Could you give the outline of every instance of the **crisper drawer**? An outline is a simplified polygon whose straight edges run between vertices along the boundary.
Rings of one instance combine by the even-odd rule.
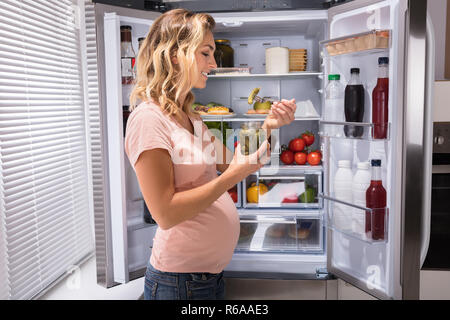
[[[242,206],[242,193],[241,189],[242,187],[241,183],[239,183],[235,185],[235,186],[228,190],[228,192],[230,195],[237,208],[241,208]]]
[[[316,253],[323,252],[323,231],[322,218],[316,214],[311,216],[293,217],[271,216],[241,216],[239,241],[235,252],[312,252]]]
[[[322,200],[317,197],[318,191],[322,189],[322,176],[320,172],[318,173],[300,173],[288,175],[251,175],[243,180],[243,208],[249,208],[322,208]]]

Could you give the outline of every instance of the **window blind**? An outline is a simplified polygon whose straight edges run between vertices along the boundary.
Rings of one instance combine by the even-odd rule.
[[[77,1],[65,0],[1,0],[0,5],[0,209],[0,297],[10,299],[30,299],[46,288],[63,274],[93,251],[93,238],[90,224],[87,151],[86,122],[81,55],[80,31],[76,18]]]

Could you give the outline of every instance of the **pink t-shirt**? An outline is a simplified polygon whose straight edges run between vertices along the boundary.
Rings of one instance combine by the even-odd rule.
[[[199,213],[193,218],[185,221],[167,230],[158,229],[153,240],[153,247],[150,262],[158,270],[168,272],[201,272],[220,273],[231,260],[239,235],[239,217],[234,203],[229,194],[225,191],[210,207]],[[127,124],[125,142],[125,150],[133,169],[140,154],[146,150],[161,148],[167,150],[171,157],[174,170],[174,178],[175,192],[181,192],[201,186],[217,177],[214,145],[211,141],[211,135],[199,116],[193,115],[189,117],[194,127],[195,136],[176,122],[173,118],[164,113],[156,104],[150,102],[140,104],[130,115]]]

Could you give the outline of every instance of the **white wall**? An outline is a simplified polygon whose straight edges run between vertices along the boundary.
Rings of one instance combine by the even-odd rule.
[[[435,80],[444,80],[445,56],[445,47],[446,25],[447,0],[428,0],[428,11],[431,17],[434,27],[435,31],[436,47],[436,69]]]

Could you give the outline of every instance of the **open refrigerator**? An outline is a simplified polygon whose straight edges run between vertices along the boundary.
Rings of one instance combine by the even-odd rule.
[[[194,91],[196,100],[205,104],[213,100],[232,108],[238,116],[228,117],[203,118],[205,122],[220,122],[221,127],[239,129],[243,123],[262,122],[263,118],[245,116],[248,94],[253,88],[260,87],[262,95],[285,99],[295,98],[300,109],[306,101],[315,107],[311,114],[296,114],[295,121],[272,136],[271,163],[235,186],[238,196],[236,204],[241,224],[241,235],[232,260],[225,270],[225,274],[251,278],[257,274],[269,274],[276,279],[326,279],[333,275],[378,298],[385,299],[419,298],[419,272],[426,254],[429,229],[431,162],[431,96],[433,44],[433,33],[426,16],[426,0],[356,0],[323,10],[294,10],[251,12],[211,12],[216,21],[215,38],[229,39],[234,50],[235,66],[253,67],[251,74],[210,74],[206,89]],[[110,287],[143,276],[151,252],[152,240],[158,225],[145,223],[143,215],[145,205],[136,177],[124,152],[122,106],[127,104],[132,85],[121,85],[120,25],[132,25],[132,44],[137,51],[139,38],[146,35],[152,23],[162,13],[117,7],[96,3],[96,17],[101,111],[104,155],[104,164],[107,169],[104,217],[96,217],[97,258],[107,262],[97,268],[98,283]],[[387,191],[386,226],[384,241],[374,241],[334,224],[333,214],[336,205],[353,210],[366,209],[334,198],[333,182],[338,160],[352,159],[354,173],[357,163],[377,159],[382,159],[383,185]],[[354,139],[323,134],[324,125],[343,129],[346,123],[324,121],[325,90],[328,74],[339,73],[344,87],[350,76],[350,68],[359,68],[366,93],[364,132],[363,138]],[[376,140],[371,137],[371,92],[376,83],[379,57],[389,57],[389,134],[387,139]],[[278,162],[282,146],[307,129],[317,136],[313,148],[323,151],[322,165],[286,166]],[[283,74],[264,74],[264,52],[267,47],[307,48],[308,58],[306,71]],[[255,185],[265,184],[281,188],[294,185],[313,187],[316,194],[314,201],[305,203],[291,203],[260,197],[255,203],[247,200],[246,189]],[[389,35],[387,43],[377,46],[376,32],[371,30],[386,30]],[[356,38],[367,39],[368,46],[358,47],[355,43]],[[223,141],[233,150],[235,139]],[[375,34],[375,46],[369,43]],[[303,230],[303,235],[295,234],[295,230]]]

